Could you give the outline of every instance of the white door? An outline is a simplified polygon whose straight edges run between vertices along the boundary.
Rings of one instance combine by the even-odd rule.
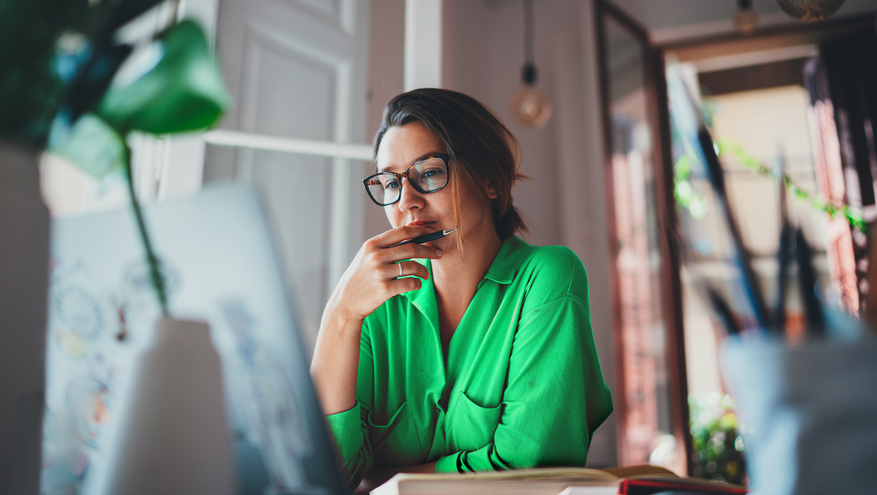
[[[236,104],[223,123],[221,128],[293,138],[350,143],[365,143],[365,121],[369,12],[369,1],[350,0],[220,0],[217,24],[217,49],[227,84]],[[359,180],[363,163],[343,159],[207,145],[204,175],[204,183],[228,180],[248,181],[262,192],[275,227],[275,235],[307,346],[313,347],[323,306],[347,264],[358,249],[361,237],[363,193]]]

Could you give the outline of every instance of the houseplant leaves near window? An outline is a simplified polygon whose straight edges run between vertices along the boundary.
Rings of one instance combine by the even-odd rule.
[[[219,74],[210,58],[204,33],[194,21],[183,21],[162,34],[159,39],[162,53],[160,61],[146,74],[127,86],[112,85],[98,106],[97,114],[122,135],[134,130],[155,134],[170,134],[205,129],[216,123],[229,105],[230,99]]]
[[[216,65],[211,61],[205,35],[197,23],[187,20],[173,26],[159,35],[156,40],[159,59],[151,68],[131,82],[112,84],[98,104],[95,113],[87,113],[69,127],[68,122],[71,113],[61,113],[54,124],[48,148],[70,161],[86,172],[98,178],[121,165],[125,170],[134,211],[149,263],[152,281],[163,312],[167,316],[167,299],[156,256],[153,252],[139,206],[134,195],[130,166],[130,153],[125,140],[133,130],[154,134],[169,134],[206,129],[215,124],[230,105],[230,99]]]

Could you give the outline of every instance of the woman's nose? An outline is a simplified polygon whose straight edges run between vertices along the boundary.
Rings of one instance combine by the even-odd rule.
[[[404,178],[401,190],[401,196],[399,202],[399,207],[401,211],[406,212],[415,209],[423,209],[423,195],[411,186],[409,178]]]

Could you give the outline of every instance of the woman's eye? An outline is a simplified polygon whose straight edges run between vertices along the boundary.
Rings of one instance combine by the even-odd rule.
[[[399,183],[397,179],[392,181],[388,181],[388,182],[384,184],[384,188],[387,189],[393,189],[397,188]]]
[[[440,169],[432,169],[424,172],[423,171],[422,177],[425,178],[434,178],[434,177],[444,173],[444,171]]]

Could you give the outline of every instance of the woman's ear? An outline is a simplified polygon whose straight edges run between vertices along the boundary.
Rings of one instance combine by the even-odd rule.
[[[497,198],[498,196],[492,186],[488,185],[486,189],[486,194],[488,198],[492,200]]]

